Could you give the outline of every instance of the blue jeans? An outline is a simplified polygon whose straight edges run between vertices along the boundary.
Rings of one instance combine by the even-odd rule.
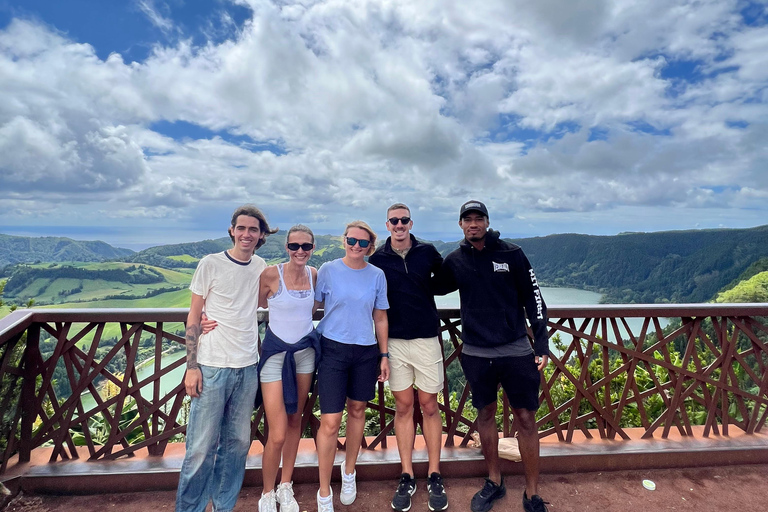
[[[251,419],[259,383],[257,368],[255,364],[244,368],[219,368],[200,365],[203,377],[203,389],[198,398],[192,398],[186,437],[186,453],[181,470],[177,493],[176,512],[203,512],[209,501],[213,500],[213,510],[217,512],[229,512],[234,508],[244,477],[246,460],[251,441]]]

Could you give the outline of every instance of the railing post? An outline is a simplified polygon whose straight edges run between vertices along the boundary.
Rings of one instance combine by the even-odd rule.
[[[40,326],[36,323],[32,323],[27,330],[27,338],[23,358],[23,380],[19,407],[21,408],[21,419],[19,449],[19,462],[29,462],[31,457],[33,427],[37,412],[35,395],[37,383],[38,369],[38,363],[41,359],[39,347],[40,333]]]

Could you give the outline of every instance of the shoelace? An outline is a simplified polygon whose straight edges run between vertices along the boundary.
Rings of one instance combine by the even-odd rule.
[[[264,506],[265,510],[270,512],[272,511],[277,512],[276,503],[276,498],[277,498],[275,493],[270,493],[263,496],[260,501],[264,500]]]
[[[318,512],[334,512],[333,503],[334,502],[330,501],[327,503],[320,502],[318,499],[318,508],[319,508]]]
[[[347,494],[355,492],[356,488],[355,478],[351,478],[348,482],[346,479],[346,474],[342,479],[342,485],[341,492]]]
[[[412,481],[405,476],[402,476],[398,488],[398,493],[401,494],[407,493],[410,494],[411,482]]]
[[[442,495],[444,486],[442,480],[442,479],[438,477],[439,478],[431,479],[430,477],[430,491],[434,494]]]
[[[494,493],[496,488],[499,487],[490,480],[486,478],[486,482],[483,488],[480,493],[484,498],[489,496]]]
[[[285,502],[295,495],[294,494],[292,487],[284,486],[280,485],[277,490],[277,498],[279,502]]]

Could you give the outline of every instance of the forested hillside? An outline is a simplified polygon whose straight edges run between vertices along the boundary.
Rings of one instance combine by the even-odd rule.
[[[615,236],[565,234],[510,240],[523,248],[531,261],[542,284],[593,290],[604,294],[604,301],[612,303],[703,302],[714,300],[717,295],[768,270],[768,225],[755,228],[619,234]],[[22,305],[32,298],[39,303],[55,304],[72,299],[82,300],[111,298],[149,297],[163,290],[170,291],[181,290],[202,256],[232,247],[229,238],[154,247],[135,253],[99,242],[81,242],[60,238],[44,238],[38,239],[0,235],[0,246],[13,253],[13,261],[55,262],[69,256],[71,261],[98,261],[110,259],[136,265],[146,265],[145,275],[137,270],[115,272],[105,267],[82,269],[46,269],[43,263],[30,270],[26,264],[5,267],[5,277],[10,279],[4,297]],[[316,266],[344,255],[340,236],[316,235],[316,249],[310,264]],[[271,264],[287,260],[284,230],[269,237],[257,254]],[[152,278],[152,267],[182,272],[171,284],[141,282]],[[444,256],[458,246],[458,242],[435,241],[435,246]],[[106,295],[95,293],[97,286],[121,282],[127,286],[108,285],[115,290]],[[758,297],[760,277],[746,286]],[[735,294],[743,295],[743,288]]]
[[[23,237],[0,234],[0,268],[17,263],[79,261],[77,262],[94,262],[127,257],[135,252],[131,250],[114,247],[104,242],[98,241],[80,241],[59,237]]]
[[[148,248],[122,260],[127,262],[148,264],[166,268],[196,268],[198,260],[208,254],[223,251],[232,247],[232,243],[229,237],[223,237],[218,239],[187,243],[166,245]],[[340,237],[328,235],[315,235],[316,249],[312,259],[312,265],[318,266],[324,262],[344,255]],[[287,231],[282,230],[277,233],[268,237],[264,245],[255,253],[270,264],[288,260],[284,244]]]
[[[610,303],[701,302],[712,300],[719,291],[738,278],[749,266],[768,255],[768,225],[749,229],[729,229],[620,234],[615,236],[596,236],[572,234],[563,234],[544,237],[512,240],[524,249],[536,270],[538,279],[546,285],[572,287],[595,290],[605,294],[605,301]]]

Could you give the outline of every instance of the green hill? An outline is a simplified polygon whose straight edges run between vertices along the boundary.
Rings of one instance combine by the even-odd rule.
[[[728,303],[768,303],[768,258],[762,258],[748,267],[738,278],[725,287],[715,298],[715,302]]]
[[[609,303],[706,302],[746,281],[735,295],[758,289],[761,278],[749,283],[751,278],[768,271],[768,225],[755,228],[636,233],[607,236],[568,234],[510,240],[523,248],[531,261],[542,284],[592,290],[602,293]],[[37,305],[96,302],[102,307],[120,300],[120,307],[170,307],[163,304],[187,304],[186,288],[199,259],[208,254],[231,248],[229,237],[214,240],[154,247],[122,257],[122,262],[19,265],[6,267],[7,285],[2,297],[6,304],[24,305],[32,298]],[[340,236],[318,235],[311,264],[317,267],[344,254]],[[269,237],[257,254],[271,264],[287,260],[284,230]],[[444,256],[458,246],[458,242],[432,242]],[[27,247],[47,246],[49,252],[29,253],[38,261],[51,251],[49,245],[33,243],[27,238]],[[100,242],[77,242],[77,244],[100,244]]]
[[[739,283],[732,288],[724,292],[719,293],[715,301],[722,303],[768,303],[768,271],[757,274],[746,280]]]
[[[572,234],[551,235],[546,237],[511,240],[524,248],[542,284],[595,290],[605,294],[605,300],[610,303],[705,302],[713,299],[718,291],[737,278],[755,262],[768,256],[768,225],[747,229],[728,229],[619,234],[615,236],[596,236]]]
[[[192,269],[196,268],[198,261],[205,255],[226,250],[232,247],[232,243],[228,236],[217,239],[198,242],[165,245],[149,248],[136,253],[122,261],[147,264],[169,269],[187,268]],[[316,250],[312,258],[312,265],[316,266],[344,255],[340,237],[328,235],[315,235]],[[287,231],[282,230],[277,233],[268,237],[264,245],[255,253],[270,264],[286,261],[287,256],[284,244]]]
[[[96,307],[178,307],[178,301],[174,295],[173,304],[163,305],[163,300],[151,300],[163,295],[186,291],[191,279],[191,271],[186,270],[178,271],[155,267],[118,262],[98,263],[73,263],[63,264],[42,264],[18,266],[6,282],[3,291],[3,299],[6,303],[25,304],[32,298],[37,306],[70,304],[74,307],[88,307],[88,303],[94,303]],[[134,305],[105,305],[110,301],[132,302]],[[189,299],[187,291],[185,306],[188,306]]]
[[[114,247],[104,242],[98,241],[79,241],[61,237],[25,237],[0,234],[0,268],[17,263],[50,262],[63,262],[67,261],[88,262],[95,262],[113,259],[125,258],[134,253],[132,250]]]

